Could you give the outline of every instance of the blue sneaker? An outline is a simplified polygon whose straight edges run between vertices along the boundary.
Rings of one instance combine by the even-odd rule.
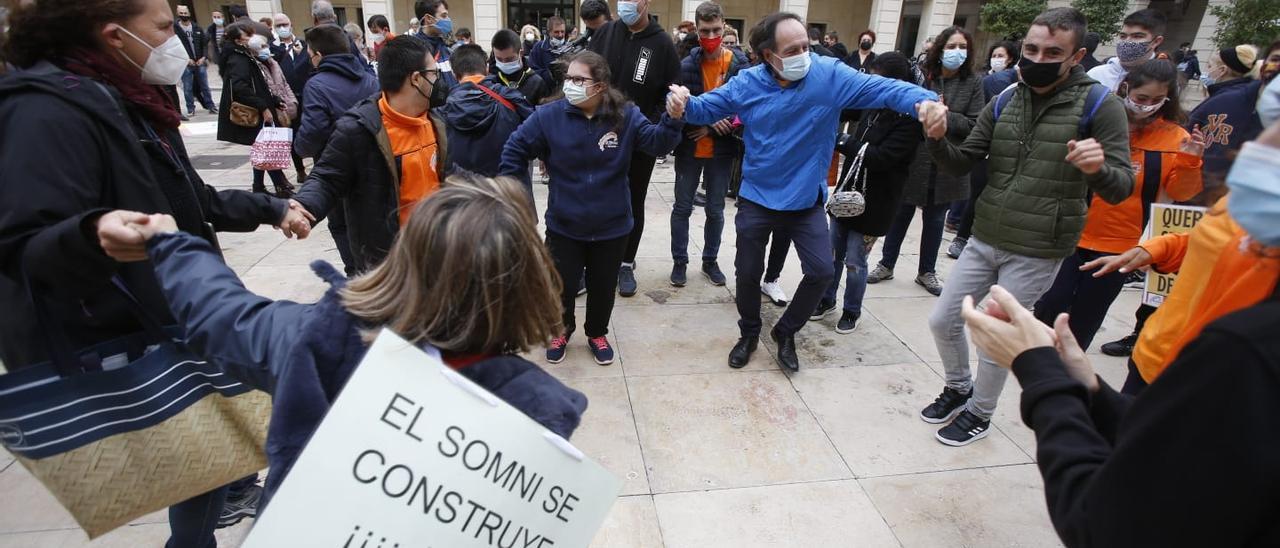
[[[546,358],[549,363],[556,364],[562,362],[565,358],[567,345],[569,338],[569,334],[563,334],[552,339],[546,349]]]
[[[589,338],[588,343],[596,363],[600,365],[609,365],[613,363],[614,359],[614,352],[605,336]]]

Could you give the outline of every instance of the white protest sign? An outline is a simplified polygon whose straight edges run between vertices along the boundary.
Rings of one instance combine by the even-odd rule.
[[[369,350],[243,545],[247,548],[275,548],[286,546],[361,548],[433,548],[481,546],[535,548],[588,546],[619,493],[621,481],[566,442],[520,412],[386,329]]]
[[[1151,206],[1150,221],[1144,231],[1143,241],[1170,233],[1185,233],[1191,231],[1207,212],[1207,208],[1193,206],[1153,203]],[[1142,303],[1149,306],[1160,307],[1169,295],[1178,273],[1159,273],[1153,270],[1147,270],[1143,291]]]

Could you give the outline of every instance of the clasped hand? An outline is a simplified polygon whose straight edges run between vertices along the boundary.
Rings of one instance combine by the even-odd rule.
[[[146,243],[157,234],[178,232],[177,223],[171,215],[163,214],[149,214],[125,210],[114,210],[100,216],[95,223],[96,236],[103,251],[114,260],[121,262],[134,262],[147,260]],[[286,238],[296,237],[302,240],[309,235],[314,216],[295,200],[289,200],[289,206],[281,220],[274,228],[282,231]]]

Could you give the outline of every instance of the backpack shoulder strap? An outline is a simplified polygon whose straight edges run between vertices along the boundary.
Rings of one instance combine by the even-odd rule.
[[[504,97],[486,86],[480,84],[476,84],[477,88],[490,96],[513,112],[517,110],[513,104]]]
[[[1016,90],[1017,83],[1013,83],[1008,86],[996,97],[994,106],[993,107],[993,119],[997,122],[1004,108],[1012,98]]]
[[[1079,121],[1078,130],[1078,136],[1082,139],[1089,137],[1091,134],[1091,124],[1094,117],[1107,96],[1111,91],[1108,87],[1102,84],[1093,84],[1087,93],[1085,101],[1085,107]]]

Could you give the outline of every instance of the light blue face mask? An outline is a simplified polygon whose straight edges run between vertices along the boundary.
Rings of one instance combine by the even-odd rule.
[[[943,51],[942,61],[941,59],[943,67],[949,70],[956,70],[967,60],[967,49],[947,49]]]
[[[640,15],[637,2],[631,1],[619,1],[618,6],[618,14],[621,20],[628,26],[636,23],[639,19]]]
[[[1256,241],[1267,247],[1280,247],[1280,150],[1254,142],[1246,142],[1240,151],[1227,177],[1227,185],[1229,189],[1228,207],[1231,217]]]
[[[434,26],[443,34],[449,34],[453,31],[452,21],[451,19],[438,19]]]
[[[1264,128],[1268,127],[1280,120],[1280,76],[1277,76],[1266,86],[1260,95],[1256,108],[1260,119]]]

